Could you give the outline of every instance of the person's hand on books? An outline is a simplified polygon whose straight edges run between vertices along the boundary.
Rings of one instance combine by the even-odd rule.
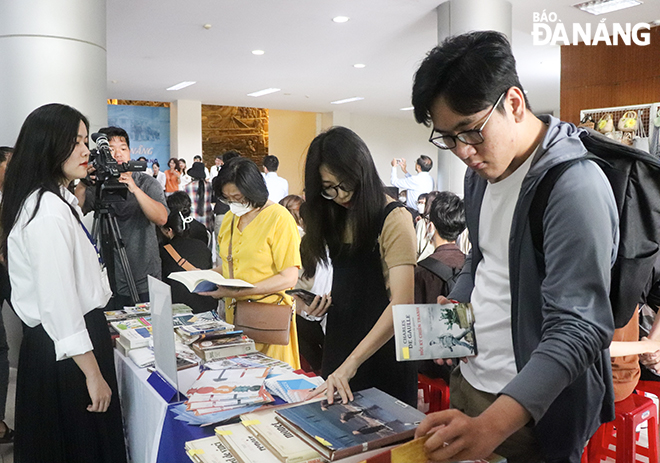
[[[335,399],[335,394],[339,394],[343,405],[355,399],[349,385],[349,381],[354,377],[357,371],[357,366],[354,366],[349,358],[327,378],[325,382],[317,388],[311,391],[304,400],[308,400],[325,393],[328,404],[332,404]]]

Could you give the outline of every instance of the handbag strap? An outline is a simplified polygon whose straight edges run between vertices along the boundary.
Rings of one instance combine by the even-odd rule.
[[[171,244],[164,245],[164,248],[170,255],[180,267],[187,271],[200,270],[194,266],[180,255],[174,248]]]
[[[227,259],[230,279],[234,279],[233,262],[232,248],[234,228],[235,216],[232,217],[230,236],[230,239],[228,249],[228,255]]]

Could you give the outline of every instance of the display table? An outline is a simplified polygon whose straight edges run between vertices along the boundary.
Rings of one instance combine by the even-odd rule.
[[[139,368],[129,359],[115,349],[115,363],[127,445],[130,461],[134,463],[183,463],[190,461],[185,452],[185,442],[214,435],[214,426],[191,426],[174,418],[176,415],[169,409],[177,404],[168,404],[153,388],[147,381],[150,374],[148,370]],[[187,391],[199,375],[199,369],[195,367],[178,372],[179,390]],[[386,447],[339,460],[343,463],[357,463],[390,447]]]

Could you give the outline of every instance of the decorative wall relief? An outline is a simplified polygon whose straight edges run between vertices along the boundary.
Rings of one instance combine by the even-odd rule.
[[[263,157],[268,154],[268,109],[242,107],[207,105],[202,105],[202,144],[204,161],[206,165],[214,165],[215,155],[220,155],[229,150],[237,150],[242,155],[251,159],[261,166]]]

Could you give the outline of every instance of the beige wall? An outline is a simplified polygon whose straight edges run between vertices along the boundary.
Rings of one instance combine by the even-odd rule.
[[[304,162],[308,146],[316,135],[316,112],[301,112],[269,109],[269,154],[277,157],[280,162],[278,174],[289,182],[289,193],[301,195],[303,188],[303,182]]]

